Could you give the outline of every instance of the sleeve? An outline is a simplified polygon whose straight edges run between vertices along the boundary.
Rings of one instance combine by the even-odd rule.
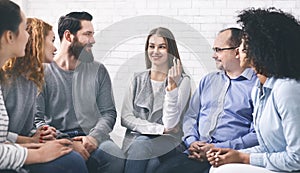
[[[299,136],[300,122],[300,115],[299,117],[300,109],[299,105],[300,101],[300,84],[296,82],[292,83],[287,82],[279,87],[273,97],[276,110],[281,119],[282,129],[286,143],[285,150],[279,152],[259,153],[250,153],[250,164],[253,165],[268,168],[266,169],[277,171],[293,171],[300,170],[300,140]]]
[[[7,139],[9,141],[13,143],[15,143],[17,141],[18,135],[18,134],[12,132],[8,132]]]
[[[129,85],[129,89],[125,94],[122,107],[121,114],[121,125],[133,131],[138,132],[142,134],[147,134],[158,135],[163,134],[164,130],[164,126],[162,124],[151,122],[148,121],[135,116],[133,112],[135,111],[133,107],[134,99],[133,97],[135,89],[134,88],[134,78]]]
[[[111,81],[110,77],[106,68],[101,64],[98,71],[98,86],[96,86],[97,90],[97,96],[96,100],[98,108],[100,112],[97,123],[96,123],[95,127],[90,130],[89,135],[93,137],[97,140],[99,144],[105,140],[109,139],[109,133],[112,131],[116,121],[117,114],[115,106],[114,98],[112,88]]]
[[[24,148],[16,144],[7,144],[1,143],[0,146],[0,170],[7,169],[17,170],[21,168],[24,164],[27,157],[28,152],[26,148]]]
[[[252,121],[251,126],[249,130],[249,133],[243,136],[238,137],[238,138],[222,142],[216,143],[212,143],[215,147],[220,148],[226,148],[239,149],[248,148],[253,146],[258,145],[258,142],[255,130]]]
[[[45,112],[45,84],[43,90],[43,91],[40,92],[36,98],[36,111],[34,121],[34,123],[37,129],[38,128],[41,126],[46,125],[45,118],[44,120]]]
[[[185,78],[184,76],[179,86],[171,91],[166,91],[166,94],[163,107],[163,115],[162,119],[164,127],[164,128],[169,129],[174,128],[179,122],[183,113],[188,102],[191,90],[190,79],[190,78],[186,76]]]
[[[187,111],[184,116],[183,121],[183,131],[184,133],[183,140],[187,148],[188,147],[192,144],[190,143],[192,143],[199,140],[200,139],[200,135],[198,131],[198,118],[200,107],[200,97],[201,93],[200,92],[200,88],[198,88],[193,95],[190,101],[188,110]]]
[[[259,145],[256,146],[244,149],[237,150],[244,153],[252,154],[250,153],[263,153],[264,152],[263,148]]]

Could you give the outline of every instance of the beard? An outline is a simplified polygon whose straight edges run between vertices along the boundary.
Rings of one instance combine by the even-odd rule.
[[[69,48],[68,47],[68,52],[69,56],[74,56],[75,58],[76,59],[81,61],[82,62],[92,62],[94,61],[94,57],[91,50],[89,50],[85,47],[90,46],[90,44],[83,44],[79,42],[77,37],[75,37],[73,42],[71,44]]]

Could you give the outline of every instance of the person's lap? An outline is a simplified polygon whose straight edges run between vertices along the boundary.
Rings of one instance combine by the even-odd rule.
[[[142,135],[138,137],[137,137],[131,144],[127,152],[127,159],[125,168],[125,172],[153,172],[160,163],[166,154],[167,155],[171,154],[172,152],[176,147],[176,146],[179,142],[176,141],[176,139],[170,136],[164,136],[146,135]]]
[[[87,166],[89,170],[90,173],[97,172],[113,172],[117,173],[119,172],[123,172],[124,165],[125,161],[125,157],[122,151],[113,141],[109,140],[108,140],[101,143],[96,151],[93,152],[87,162]]]
[[[160,165],[156,171],[156,173],[182,173],[186,172],[193,173],[205,173],[209,171],[210,165],[207,161],[203,162],[198,161],[193,159],[188,158],[188,155],[184,153],[181,153],[177,152],[175,156],[171,158],[169,158],[160,164]]]
[[[44,173],[63,172],[78,172],[86,173],[88,172],[86,166],[84,159],[76,152],[72,151],[74,152],[72,152],[61,157],[50,162],[25,166],[25,170],[26,169],[30,171],[30,173],[39,173],[43,172]]]
[[[209,173],[232,173],[236,172],[247,173],[281,173],[285,173],[283,172],[277,172],[271,171],[265,168],[254,166],[246,164],[225,164],[227,165],[223,165],[217,168],[212,167]],[[300,171],[296,172],[292,172],[295,173],[300,173]]]

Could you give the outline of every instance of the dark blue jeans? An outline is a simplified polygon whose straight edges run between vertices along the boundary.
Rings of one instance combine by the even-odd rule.
[[[125,173],[152,173],[160,164],[165,157],[170,157],[175,150],[178,143],[173,137],[169,136],[162,136],[146,135],[142,135],[138,137],[137,137],[130,146],[127,152],[127,159],[125,167]]]
[[[207,161],[201,162],[197,160],[191,159],[189,159],[187,154],[178,152],[176,155],[166,160],[162,163],[160,165],[156,171],[156,173],[186,173],[184,172],[193,173],[208,173],[211,166]]]
[[[29,165],[24,167],[25,169],[29,170],[30,173],[57,173],[61,172],[66,173],[88,173],[88,172],[84,159],[76,152],[72,151],[72,152],[57,159],[50,162],[38,164]]]
[[[125,158],[124,160],[125,157],[122,151],[113,141],[109,140],[108,140],[101,143],[97,150],[92,153],[90,157],[87,161],[86,163],[89,171],[89,173],[122,173],[124,168]]]

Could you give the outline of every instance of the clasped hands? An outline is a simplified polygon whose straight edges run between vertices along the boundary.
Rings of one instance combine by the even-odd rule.
[[[90,136],[80,136],[72,138],[73,142],[70,141],[70,143],[65,143],[64,147],[65,146],[70,147],[74,150],[81,154],[84,159],[86,160],[90,157],[90,153],[97,149],[98,145],[98,143],[96,139],[94,137]],[[56,129],[53,127],[45,125],[37,129],[36,133],[32,137],[36,143],[47,143],[48,141],[52,141],[56,139],[57,134],[56,133]],[[24,147],[28,147],[30,148],[34,146],[30,145],[24,145]],[[42,144],[40,145],[38,145],[38,147],[42,146]]]
[[[207,160],[206,153],[208,151],[215,146],[212,144],[210,144],[205,142],[197,141],[196,141],[192,143],[188,149],[189,153],[189,156],[188,157],[192,159],[198,160],[198,161],[202,162],[206,160]]]
[[[212,166],[217,167],[218,167],[225,164],[232,163],[238,163],[249,164],[250,162],[250,158],[249,154],[240,152],[239,151],[227,148],[211,148],[206,154],[207,159]]]

